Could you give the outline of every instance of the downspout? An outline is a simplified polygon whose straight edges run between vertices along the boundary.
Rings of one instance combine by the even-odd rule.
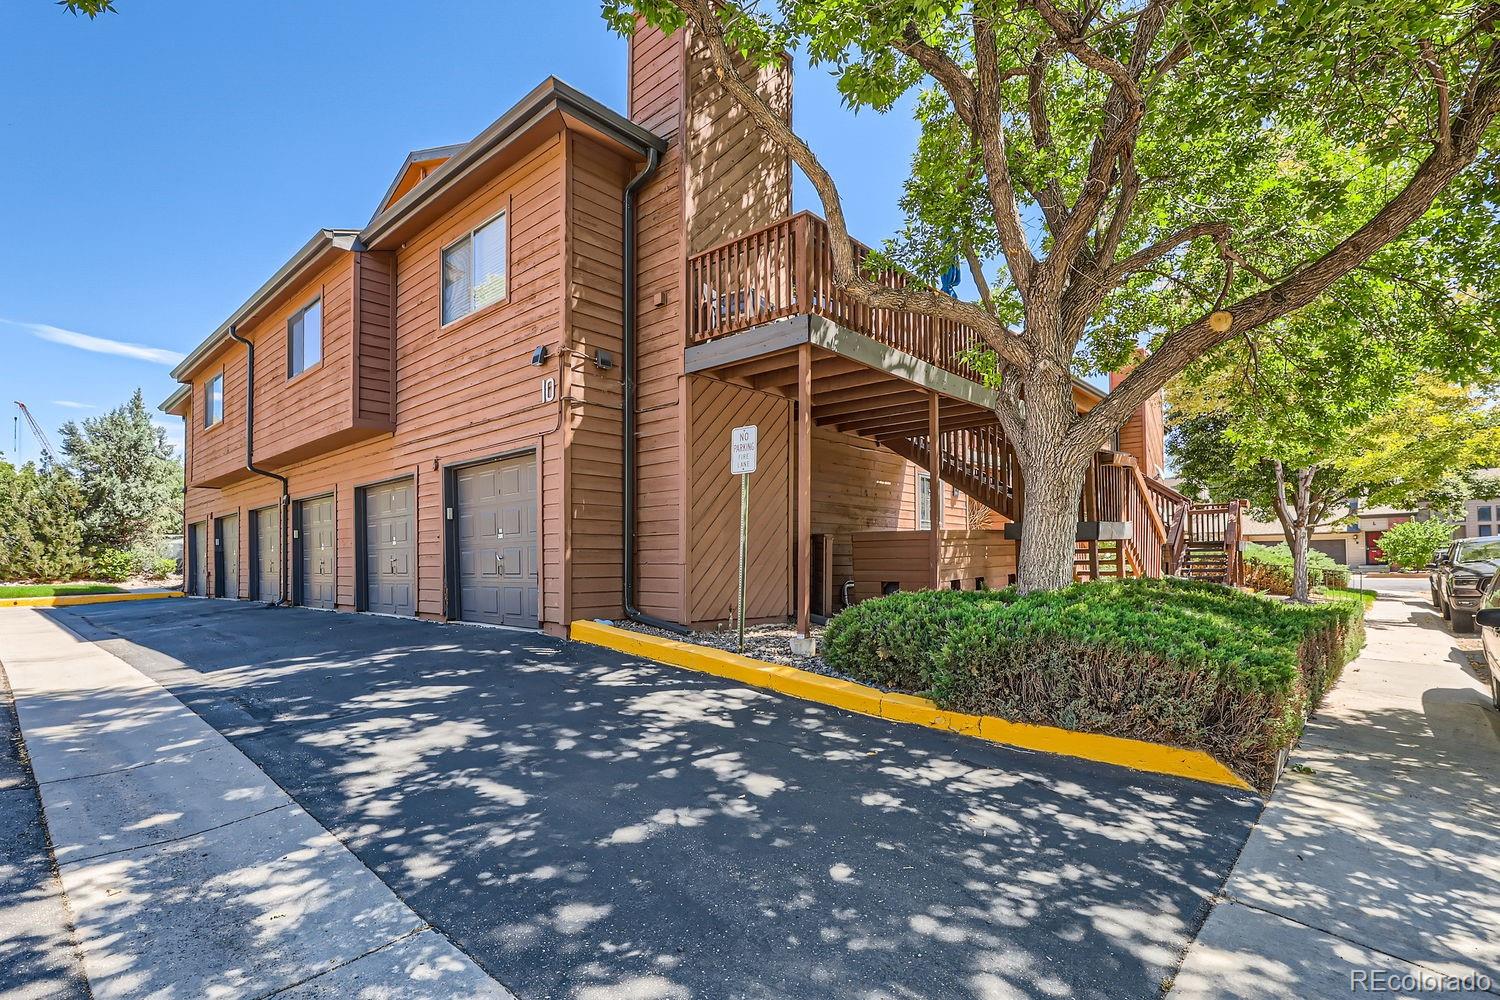
[[[643,613],[635,605],[635,559],[637,491],[636,450],[636,249],[636,193],[656,171],[660,162],[660,153],[655,147],[647,149],[647,164],[625,187],[623,210],[623,275],[622,370],[623,392],[623,472],[622,495],[623,522],[622,597],[623,611],[626,619],[678,634],[688,634],[689,630],[681,625]]]
[[[255,467],[253,460],[254,389],[254,343],[238,334],[236,326],[231,324],[228,332],[231,339],[245,345],[247,350],[246,399],[245,469],[254,474],[277,480],[281,485],[281,497],[279,507],[279,570],[281,595],[279,600],[265,603],[274,605],[287,603],[287,556],[288,552],[287,529],[287,514],[289,506],[289,483],[285,476]]]

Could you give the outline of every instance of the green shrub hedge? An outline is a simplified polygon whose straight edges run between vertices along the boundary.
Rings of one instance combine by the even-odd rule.
[[[987,592],[922,591],[865,601],[842,612],[827,626],[823,657],[832,668],[855,679],[930,697],[943,708],[1204,750],[1265,791],[1274,779],[1279,753],[1293,743],[1306,717],[1363,643],[1362,603],[1355,599],[1298,607],[1214,584],[1176,580],[1128,580],[1076,584],[1061,590],[1020,596],[1011,590]]]
[[[1293,559],[1290,549],[1284,542],[1270,547],[1248,542],[1243,549],[1247,586],[1274,594],[1287,595],[1292,594],[1293,572]],[[1347,588],[1350,582],[1349,570],[1321,551],[1309,548],[1308,557],[1309,581],[1312,586]]]

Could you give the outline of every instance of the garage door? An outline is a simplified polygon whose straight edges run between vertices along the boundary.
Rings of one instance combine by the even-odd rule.
[[[237,514],[216,519],[216,529],[219,551],[219,559],[217,565],[219,576],[216,588],[217,596],[230,599],[239,599],[239,530]]]
[[[207,556],[207,534],[205,521],[192,524],[189,548],[189,578],[187,584],[188,593],[197,596],[205,596]]]
[[[1331,539],[1319,540],[1310,540],[1310,547],[1329,556],[1339,566],[1347,566],[1347,550],[1345,541],[1341,539]]]
[[[278,602],[281,598],[279,526],[279,512],[277,507],[266,507],[255,512],[255,559],[256,599],[269,603]]]
[[[415,489],[411,479],[399,483],[369,488],[364,491],[364,601],[366,611],[398,615],[415,615],[414,536]]]
[[[538,626],[538,605],[536,460],[533,454],[459,469],[455,476],[458,565],[459,616],[462,620],[528,627]]]
[[[307,607],[331,609],[335,607],[335,547],[336,539],[334,498],[330,496],[301,502],[299,508],[300,603]]]

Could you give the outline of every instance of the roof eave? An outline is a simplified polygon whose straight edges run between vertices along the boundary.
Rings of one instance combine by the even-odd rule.
[[[320,229],[264,284],[254,293],[212,334],[201,343],[171,371],[171,376],[180,381],[193,372],[200,363],[229,341],[229,331],[255,312],[263,305],[284,290],[330,250],[350,250],[354,248],[358,235],[358,230]]]
[[[165,400],[158,407],[159,411],[170,414],[178,414],[182,406],[186,402],[191,390],[191,386],[187,384],[182,384]]]
[[[379,213],[358,236],[361,248],[378,249],[413,216],[429,205],[451,186],[481,170],[491,158],[507,148],[534,125],[555,112],[580,121],[642,156],[649,150],[666,151],[666,141],[576,89],[551,76],[394,203]]]

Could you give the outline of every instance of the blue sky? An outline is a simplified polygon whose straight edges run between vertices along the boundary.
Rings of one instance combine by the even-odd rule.
[[[12,458],[14,399],[24,400],[53,439],[61,422],[102,412],[141,386],[152,409],[174,389],[168,373],[175,357],[196,345],[321,226],[363,226],[408,150],[469,139],[548,75],[555,75],[624,112],[626,43],[603,27],[596,4],[519,5],[505,0],[452,0],[430,5],[383,0],[229,4],[162,0],[116,0],[120,13],[93,21],[73,17],[49,0],[6,0],[0,7],[0,125],[6,153],[0,160],[4,239],[0,239],[0,452]],[[795,121],[840,181],[853,232],[870,243],[889,235],[901,221],[895,204],[917,134],[908,115],[848,114],[825,72],[798,65]],[[805,181],[796,192],[796,208],[818,208]],[[36,447],[22,429],[21,459],[36,457]],[[164,418],[180,443],[180,420]]]

